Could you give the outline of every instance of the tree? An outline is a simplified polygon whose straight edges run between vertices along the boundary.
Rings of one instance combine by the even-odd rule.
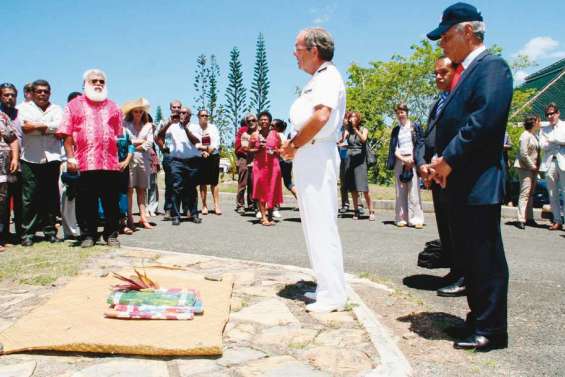
[[[215,55],[211,55],[210,60],[208,71],[208,84],[209,84],[207,96],[208,102],[207,107],[211,120],[214,121],[215,115],[218,99],[218,81],[220,74],[220,69],[217,63]]]
[[[207,60],[206,55],[202,54],[196,60],[197,64],[194,81],[194,87],[196,95],[195,94],[194,100],[196,104],[196,110],[206,108],[207,103],[209,96],[209,69],[207,66]]]
[[[156,109],[156,111],[154,119],[154,124],[158,124],[163,118],[161,106],[158,105]]]
[[[234,132],[234,136],[238,128],[240,120],[246,111],[245,104],[247,96],[246,90],[243,84],[243,77],[242,66],[239,57],[240,53],[238,48],[234,47],[230,53],[229,71],[228,78],[229,82],[225,94],[227,104],[226,111],[226,115]]]
[[[394,55],[389,62],[373,61],[368,68],[353,64],[348,68],[347,98],[348,110],[359,111],[363,117],[364,126],[368,128],[371,144],[377,149],[377,163],[371,168],[369,177],[373,182],[388,183],[392,182],[392,173],[385,168],[390,136],[391,128],[386,125],[394,122],[394,106],[401,102],[405,102],[410,110],[410,119],[423,125],[426,120],[430,106],[437,95],[437,91],[434,80],[433,69],[436,60],[441,54],[439,47],[435,47],[429,42],[425,40],[411,47],[412,53],[408,56]]]
[[[251,90],[250,109],[254,110],[258,113],[262,111],[269,110],[270,106],[270,102],[268,96],[270,85],[268,77],[269,68],[268,67],[264,37],[262,33],[259,34],[256,45],[256,60],[254,70],[254,75]]]

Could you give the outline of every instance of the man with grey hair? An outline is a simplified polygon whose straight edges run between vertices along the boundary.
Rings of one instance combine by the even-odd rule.
[[[506,167],[503,156],[503,143],[513,91],[512,75],[508,64],[500,57],[489,52],[483,42],[485,30],[481,13],[474,6],[464,3],[457,3],[444,10],[442,20],[438,27],[427,35],[430,40],[440,40],[440,45],[445,55],[458,66],[452,80],[450,91],[436,120],[437,126],[435,149],[438,157],[429,165],[428,170],[433,178],[441,187],[446,189],[449,224],[456,264],[462,267],[470,311],[464,327],[448,329],[452,336],[459,338],[453,345],[458,349],[473,349],[482,351],[507,347],[508,341],[507,324],[507,301],[509,273],[500,231],[501,208],[504,198]]]
[[[328,312],[344,309],[347,298],[343,267],[342,247],[337,225],[338,204],[337,199],[337,180],[339,168],[339,158],[336,146],[337,137],[344,117],[346,96],[344,83],[340,74],[332,62],[334,51],[333,37],[323,28],[310,28],[300,32],[296,39],[294,52],[299,68],[312,76],[290,109],[290,119],[297,133],[293,138],[283,144],[283,159],[294,159],[294,169],[301,219],[307,247],[312,267],[316,275],[317,285],[315,294],[305,296],[316,301],[306,306],[307,310],[313,312]]]
[[[77,198],[77,210],[82,240],[81,247],[93,247],[98,237],[97,229],[98,217],[98,200],[101,199],[105,218],[103,237],[109,246],[118,247],[119,211],[120,166],[118,160],[117,139],[122,133],[122,113],[119,107],[112,101],[107,98],[106,74],[98,69],[90,69],[83,74],[84,94],[75,98],[67,104],[63,120],[57,132],[60,137],[64,139],[64,145],[67,156],[67,171],[72,172],[80,171]]]

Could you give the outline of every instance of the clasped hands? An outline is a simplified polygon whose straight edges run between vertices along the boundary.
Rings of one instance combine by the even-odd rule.
[[[425,187],[429,188],[432,181],[436,182],[440,187],[445,188],[447,184],[447,177],[451,174],[452,170],[451,166],[449,165],[443,157],[434,157],[430,164],[426,164],[422,165],[418,168],[420,175],[424,182]]]

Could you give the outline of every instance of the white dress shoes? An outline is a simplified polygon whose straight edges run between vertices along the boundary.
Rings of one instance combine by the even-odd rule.
[[[325,304],[321,302],[314,302],[314,303],[306,305],[306,310],[307,312],[316,313],[328,313],[336,311],[343,311],[344,309],[344,305],[329,304]]]

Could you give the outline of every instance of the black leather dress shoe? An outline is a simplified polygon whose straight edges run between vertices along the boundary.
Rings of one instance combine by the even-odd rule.
[[[523,230],[526,228],[526,224],[522,222],[517,222],[516,225],[517,228]]]
[[[464,278],[459,278],[458,280],[451,284],[441,288],[437,290],[437,295],[443,297],[457,297],[466,295],[466,288],[464,282]]]
[[[477,351],[484,352],[495,349],[508,348],[508,338],[507,334],[497,335],[491,337],[487,337],[480,335],[474,334],[469,337],[463,340],[457,341],[454,344],[454,348],[459,349],[472,349]]]
[[[172,220],[172,225],[176,225],[174,226],[180,225],[180,218],[178,217],[174,217]]]
[[[202,221],[202,219],[198,216],[194,215],[192,218],[192,222],[196,224],[200,224]]]

